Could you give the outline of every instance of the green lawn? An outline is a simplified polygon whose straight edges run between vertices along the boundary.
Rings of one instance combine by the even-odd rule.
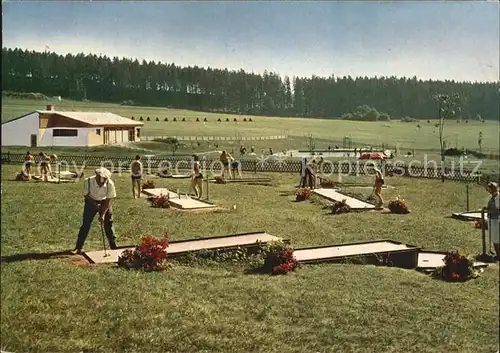
[[[185,265],[174,261],[171,268],[162,273],[145,273],[122,270],[113,265],[86,267],[75,265],[68,257],[2,263],[1,300],[1,348],[6,351],[77,352],[286,352],[456,352],[492,353],[498,349],[499,324],[498,311],[499,266],[494,263],[477,279],[461,284],[444,283],[412,270],[360,265],[308,265],[286,276],[247,275],[242,264]],[[281,196],[281,191],[293,192],[298,175],[269,174],[275,186],[227,185],[210,185],[211,200],[224,207],[237,206],[235,210],[222,213],[196,215],[151,208],[145,199],[132,200],[128,175],[115,175],[118,197],[114,203],[119,245],[135,244],[145,235],[161,236],[167,229],[172,240],[264,230],[273,235],[288,238],[295,247],[311,246],[381,239],[390,239],[419,246],[431,250],[461,249],[476,256],[481,250],[480,232],[469,223],[446,218],[452,211],[465,211],[465,184],[402,178],[387,178],[386,183],[397,188],[383,191],[387,200],[399,195],[406,199],[412,212],[408,215],[388,215],[373,213],[356,213],[332,216],[319,202],[292,203],[293,196]],[[9,181],[19,168],[5,165],[2,169],[2,257],[30,253],[50,253],[70,249],[74,246],[82,212],[81,184],[61,184],[25,183]],[[488,196],[479,186],[471,185],[471,209],[477,209],[486,203]],[[86,250],[96,250],[102,247],[99,228],[96,222],[86,243]],[[186,188],[186,180],[155,179],[157,186]],[[350,181],[365,182],[370,180],[351,177]]]

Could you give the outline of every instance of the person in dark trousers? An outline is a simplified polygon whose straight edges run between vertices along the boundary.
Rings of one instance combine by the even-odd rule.
[[[306,158],[302,158],[301,169],[301,178],[300,182],[299,187],[305,188],[306,187],[310,187],[311,189],[315,187],[313,178],[315,177],[313,172],[312,171],[311,166],[309,166]]]
[[[108,239],[111,250],[117,248],[115,240],[116,238],[113,226],[113,217],[110,203],[112,199],[116,198],[116,192],[114,182],[110,179],[111,173],[108,169],[101,167],[95,170],[95,175],[84,179],[84,207],[82,224],[78,236],[75,248],[72,252],[74,254],[81,254],[84,243],[87,237],[93,220],[96,214],[99,213],[99,222],[103,224],[105,233]]]

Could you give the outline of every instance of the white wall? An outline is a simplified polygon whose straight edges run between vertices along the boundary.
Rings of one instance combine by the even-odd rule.
[[[47,128],[39,140],[39,146],[88,146],[89,134],[90,131],[95,131],[95,128],[76,128],[78,131],[78,136],[74,137],[62,137],[58,136],[54,137],[53,132],[54,129],[74,129],[67,127],[60,127],[56,128]]]
[[[39,118],[38,113],[35,112],[22,118],[9,122],[2,124],[1,128],[2,130],[1,135],[2,139],[1,144],[3,146],[31,146],[31,134],[38,134],[39,128]]]

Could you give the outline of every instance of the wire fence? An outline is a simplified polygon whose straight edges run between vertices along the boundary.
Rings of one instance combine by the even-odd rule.
[[[275,140],[280,140],[288,138],[284,135],[266,136],[149,136],[141,136],[141,141],[145,141],[162,140],[169,138],[173,138],[179,141],[252,141]]]
[[[430,168],[408,164],[394,163],[387,161],[382,164],[383,175],[432,179],[441,179],[471,182],[482,184],[491,181],[500,182],[499,174],[486,174],[473,170],[447,168],[443,170],[436,166]],[[104,166],[112,170],[129,170],[133,159],[127,156],[68,155],[58,155],[58,162],[77,168]],[[258,159],[239,159],[241,171],[258,173],[259,172],[300,173],[303,168],[302,162],[298,160],[288,160],[256,158]],[[319,168],[319,174],[326,177],[338,174],[355,176],[372,175],[374,166],[373,161],[358,160],[354,161],[325,161]],[[154,170],[161,171],[166,170],[179,171],[190,170],[192,166],[190,155],[164,158],[144,157],[142,161],[145,170]],[[1,152],[1,164],[23,164],[25,155],[20,153]],[[202,158],[202,169],[216,171],[222,169],[222,164],[218,158]],[[34,156],[35,163],[40,163],[40,156]]]

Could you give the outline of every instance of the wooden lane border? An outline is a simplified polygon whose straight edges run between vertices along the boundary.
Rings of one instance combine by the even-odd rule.
[[[251,178],[231,179],[227,179],[226,178],[225,183],[239,183],[237,182],[243,183],[256,182],[271,182],[271,178],[267,178],[263,177],[264,178]],[[210,183],[214,183],[217,181],[214,179],[208,179]]]
[[[421,249],[419,253],[438,254],[445,256],[450,253],[449,252],[439,251],[435,251],[425,250]],[[421,272],[425,272],[426,273],[431,272],[437,268],[431,266],[427,267],[419,267],[417,266],[416,270]],[[477,262],[473,263],[478,265],[472,266],[475,268],[484,268],[488,267],[488,264],[480,261],[475,261]],[[444,262],[443,265],[444,267]]]
[[[189,194],[189,195],[192,199],[200,202],[205,203],[209,205],[216,206],[216,204],[208,200],[204,200],[196,198],[192,198],[191,196],[195,196],[196,195]],[[148,199],[155,197],[157,196],[155,195],[153,195],[147,192],[146,190],[152,190],[150,189],[143,189],[140,191],[146,195]],[[174,206],[174,208],[186,210],[195,210],[204,209],[204,207],[192,208],[185,208]],[[177,193],[172,191],[167,188],[162,188],[165,189],[166,189],[173,193]],[[170,200],[174,200],[178,198],[173,198]]]
[[[378,258],[382,257],[384,261],[392,262],[392,267],[398,267],[408,269],[415,269],[418,265],[418,253],[422,250],[418,246],[406,244],[387,239],[383,239],[381,240],[357,242],[353,243],[335,244],[322,246],[294,249],[294,251],[320,249],[334,247],[340,247],[356,245],[381,243],[386,242],[396,245],[406,245],[408,249],[400,249],[392,251],[382,251],[370,253],[344,256],[336,256],[325,258],[305,260],[306,261],[298,261],[305,264],[312,263],[342,263],[360,260],[365,264],[379,264]]]
[[[453,213],[452,212],[451,217],[458,220],[469,221],[474,221],[481,220],[481,215],[480,217],[481,212],[479,211],[471,211],[467,212]],[[479,213],[479,217],[472,217],[463,215],[467,213]]]
[[[283,239],[272,235],[264,231],[255,231],[253,232],[241,233],[219,236],[190,239],[174,241],[169,241],[169,245],[172,244],[177,244],[189,242],[201,241],[215,239],[231,238],[236,237],[255,234],[265,234],[278,238],[275,240],[280,240],[284,243],[288,245],[290,244],[290,239]],[[201,251],[211,251],[215,250],[228,251],[240,248],[253,248],[258,246],[258,242],[248,244],[223,247],[203,249],[196,250],[190,251],[186,251],[175,253],[168,253],[168,247],[167,250],[167,259],[187,255],[191,253],[195,253]],[[131,245],[127,246],[119,246],[114,250],[125,249],[135,249],[137,245]],[[95,263],[84,251],[82,254],[90,263],[94,264]],[[267,242],[260,242],[263,244],[269,243]]]

